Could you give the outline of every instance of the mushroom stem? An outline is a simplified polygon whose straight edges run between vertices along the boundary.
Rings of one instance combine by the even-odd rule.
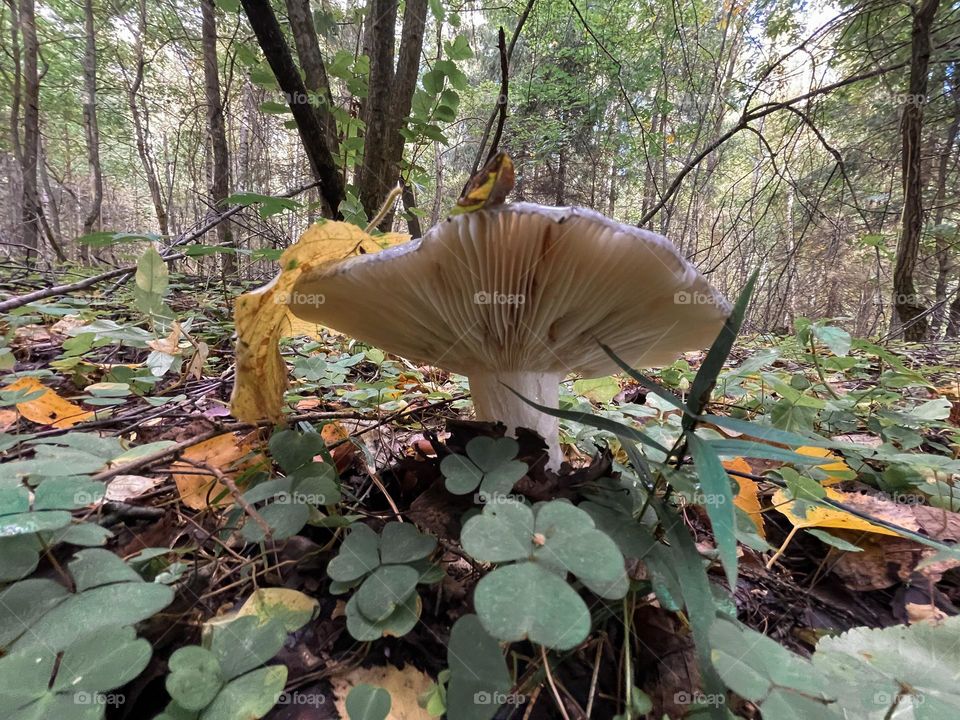
[[[549,407],[557,408],[559,401],[559,386],[564,374],[553,372],[512,372],[478,371],[468,375],[477,420],[502,421],[506,425],[508,435],[512,435],[519,426],[537,431],[545,441],[549,452],[547,467],[553,470],[558,470],[562,459],[558,440],[559,420],[532,407],[512,392],[511,388],[525,398]]]

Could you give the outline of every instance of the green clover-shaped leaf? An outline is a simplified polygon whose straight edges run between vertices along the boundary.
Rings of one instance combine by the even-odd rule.
[[[219,692],[224,682],[221,668],[216,656],[208,650],[199,646],[192,645],[183,647],[174,652],[169,661],[170,672],[166,680],[166,688],[171,698],[181,707],[187,710],[197,711],[207,706]]]
[[[385,636],[401,637],[413,629],[419,619],[420,605],[419,596],[413,592],[389,617],[380,622],[370,622],[359,609],[357,595],[353,596],[348,602],[345,608],[348,633],[358,641],[373,641]]]
[[[587,637],[590,627],[590,612],[581,597],[559,576],[535,562],[523,562],[494,570],[478,583],[474,596],[474,603],[482,624],[490,634],[502,641],[512,642],[526,639],[556,649],[563,650],[575,647]]]
[[[404,565],[382,566],[365,579],[356,595],[358,608],[367,620],[375,623],[384,621],[414,592],[420,575],[414,568]]]
[[[499,500],[485,505],[482,514],[473,516],[465,523],[461,536],[462,547],[474,558],[484,562],[504,562],[522,559],[533,554],[534,514],[530,508],[515,500]]]
[[[334,580],[344,583],[354,581],[375,570],[381,564],[378,550],[379,539],[376,533],[369,527],[361,523],[356,523],[350,526],[349,533],[343,543],[337,556],[330,561],[327,568],[327,574]]]
[[[436,539],[429,535],[423,534],[412,523],[390,522],[383,529],[379,543],[380,560],[384,564],[410,563],[425,558],[432,553],[436,546]]]
[[[476,437],[469,441],[466,448],[467,457],[459,455],[450,455],[441,462],[440,469],[446,480],[445,485],[450,492],[456,494],[467,494],[480,488],[480,493],[489,498],[509,493],[518,480],[522,478],[527,470],[527,465],[515,459],[519,449],[517,441],[511,438]]]

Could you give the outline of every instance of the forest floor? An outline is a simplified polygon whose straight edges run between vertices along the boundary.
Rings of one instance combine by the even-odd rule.
[[[204,624],[241,606],[254,590],[279,587],[300,591],[317,602],[312,621],[292,634],[277,657],[288,667],[287,697],[314,698],[277,705],[268,718],[338,718],[347,688],[364,681],[389,687],[396,708],[408,702],[411,715],[445,668],[451,623],[471,610],[471,595],[482,570],[459,546],[460,529],[476,498],[447,491],[440,462],[451,453],[463,454],[472,437],[500,435],[502,427],[469,421],[471,407],[465,378],[400,360],[333,334],[284,341],[283,354],[291,370],[287,426],[302,432],[319,431],[325,443],[313,460],[336,466],[340,503],[307,510],[299,520],[266,512],[258,499],[238,494],[282,473],[271,425],[241,424],[229,416],[234,354],[231,301],[236,292],[174,274],[164,300],[180,328],[150,321],[139,308],[135,288],[106,286],[87,295],[40,300],[5,317],[0,429],[4,463],[22,473],[74,477],[105,485],[72,511],[72,518],[108,529],[104,547],[136,564],[144,577],[175,587],[176,601],[144,625],[154,652],[147,670],[125,688],[126,704],[114,717],[151,717],[165,707],[167,660],[180,645],[199,642]],[[716,415],[769,420],[773,427],[881,449],[870,462],[825,451],[819,483],[867,514],[949,544],[960,541],[960,490],[954,495],[960,442],[960,346],[873,345],[820,322],[812,332],[784,337],[744,335],[734,348],[718,381],[711,410]],[[791,479],[777,459],[725,457],[737,486],[734,502],[754,526],[750,538],[738,536],[739,576],[733,598],[737,618],[798,654],[809,657],[819,638],[857,627],[936,621],[958,613],[960,582],[956,561],[925,563],[936,551],[852,516],[802,514],[781,487],[763,478]],[[637,559],[628,565],[634,588],[630,638],[616,616],[594,620],[601,630],[557,660],[548,683],[539,651],[532,643],[515,643],[509,660],[520,702],[503,706],[498,717],[558,718],[560,697],[570,717],[608,718],[622,711],[624,647],[628,639],[636,681],[659,715],[681,716],[700,680],[689,627],[657,573]],[[362,520],[377,529],[398,518],[438,538],[442,579],[421,591],[419,623],[403,636],[362,643],[348,633],[344,595],[332,593],[326,570],[349,523]],[[601,478],[629,476],[628,457],[615,434],[565,419],[561,428],[568,465],[558,475],[543,470],[537,437],[521,436],[518,458],[529,466],[514,491],[534,502],[574,497]],[[681,412],[627,377],[566,382],[562,406],[638,427],[669,447],[679,433]],[[718,588],[727,587],[707,513],[696,499],[697,487],[678,476],[672,493]],[[689,389],[704,353],[692,353],[649,377],[680,396]],[[55,578],[74,550],[66,543],[43,554],[34,573]],[[756,707],[742,698],[729,709],[745,717],[758,717]],[[11,295],[29,289],[9,278],[0,284]],[[267,537],[250,529],[268,523],[275,531]],[[62,469],[29,467],[53,459]]]

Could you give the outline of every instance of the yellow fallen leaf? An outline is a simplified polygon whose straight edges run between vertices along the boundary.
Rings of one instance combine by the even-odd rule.
[[[280,272],[269,284],[236,298],[234,309],[237,334],[236,375],[231,402],[231,413],[238,419],[248,423],[263,420],[280,421],[283,393],[287,384],[287,373],[278,345],[280,338],[289,335],[298,326],[290,321],[287,305],[296,282],[302,273],[323,265],[340,260],[361,251],[375,252],[406,239],[405,235],[394,233],[373,237],[354,225],[342,222],[325,222],[310,227],[293,246],[289,247],[280,258]]]
[[[826,448],[803,446],[796,449],[797,453],[813,457],[821,457],[830,460],[830,462],[816,466],[827,474],[828,478],[821,483],[826,486],[836,484],[845,480],[850,480],[855,478],[856,474],[846,463],[841,457],[831,452]]]
[[[240,617],[252,615],[258,617],[262,624],[273,618],[278,618],[282,619],[287,630],[291,632],[309,621],[318,605],[318,601],[303,593],[292,589],[284,588],[263,588],[253,592],[234,615],[233,619]]]
[[[868,521],[842,510],[806,503],[806,513],[803,517],[796,510],[796,502],[788,497],[786,490],[780,489],[774,493],[772,500],[777,511],[786,516],[793,526],[781,546],[768,562],[767,567],[771,567],[782,554],[798,530],[805,528],[833,528],[900,537],[900,534],[887,528]],[[910,513],[909,509],[887,500],[855,493],[845,493],[830,487],[824,487],[826,498],[854,507],[879,519],[893,523],[912,531],[917,531],[920,527]]]
[[[67,429],[81,422],[93,419],[95,413],[83,409],[79,406],[61,397],[54,391],[44,386],[36,377],[24,377],[5,387],[5,391],[27,391],[32,394],[39,392],[39,396],[21,403],[17,403],[16,407],[21,416],[35,423],[52,426],[59,429]]]
[[[357,685],[367,684],[383,688],[390,693],[391,707],[386,720],[430,720],[431,716],[419,704],[419,697],[430,689],[432,682],[431,678],[411,665],[407,665],[401,669],[390,666],[352,669],[349,674],[331,677],[330,680],[335,699],[335,704],[340,717],[347,718],[345,700],[350,690]]]
[[[200,465],[207,465],[216,468],[227,476],[233,478],[245,470],[265,462],[261,454],[253,454],[257,447],[254,435],[245,437],[238,433],[227,433],[212,438],[189,448],[182,455],[183,460],[175,463],[170,467],[182,501],[190,509],[201,510],[214,505],[220,507],[231,504],[233,500],[224,485],[214,478]]]
[[[756,482],[751,479],[730,474],[732,478],[738,483],[738,492],[734,499],[734,504],[748,514],[761,537],[766,538],[762,515],[762,510],[758,495],[759,488]],[[749,474],[753,474],[753,468],[742,458],[737,457],[722,463],[725,469]]]

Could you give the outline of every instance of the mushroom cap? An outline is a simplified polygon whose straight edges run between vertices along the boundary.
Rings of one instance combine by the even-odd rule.
[[[303,273],[290,295],[290,310],[299,317],[334,328],[392,353],[467,375],[480,371],[578,372],[586,376],[606,375],[617,370],[597,342],[605,343],[624,360],[640,368],[670,364],[680,352],[709,346],[718,334],[731,307],[664,236],[616,222],[590,209],[516,203],[450,217],[418,239],[372,254],[357,256]]]

